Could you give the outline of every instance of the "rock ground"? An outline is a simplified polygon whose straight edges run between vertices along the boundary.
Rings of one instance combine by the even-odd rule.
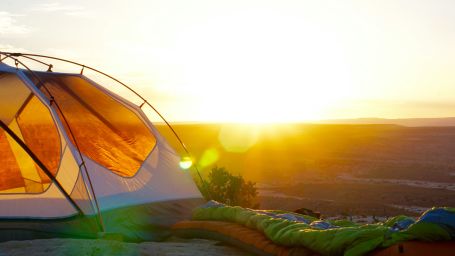
[[[29,256],[33,255],[38,256],[72,255],[76,256],[121,255],[151,255],[155,256],[168,255],[184,256],[185,255],[214,255],[218,256],[231,255],[250,255],[236,248],[221,244],[216,241],[197,239],[180,239],[174,238],[164,242],[155,242],[129,243],[111,240],[66,239],[44,239],[20,241],[11,241],[0,243],[0,256],[20,256],[25,255]]]

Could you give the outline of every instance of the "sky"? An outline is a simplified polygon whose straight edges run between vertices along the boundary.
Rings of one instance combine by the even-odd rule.
[[[232,122],[300,122],[316,120],[370,117],[391,118],[455,116],[455,1],[411,0],[358,1],[254,0],[205,1],[195,0],[67,1],[1,0],[0,17],[0,50],[36,53],[66,58],[100,69],[122,80],[144,96],[171,121]],[[52,62],[57,69],[61,65]]]

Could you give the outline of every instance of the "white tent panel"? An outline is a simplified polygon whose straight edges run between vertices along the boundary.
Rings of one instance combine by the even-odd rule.
[[[158,143],[155,148],[145,161],[136,175],[130,178],[125,178],[117,175],[87,158],[86,163],[100,206],[101,210],[105,210],[123,207],[131,205],[172,200],[192,198],[201,198],[201,195],[188,171],[184,171],[179,168],[179,157],[172,151],[160,143]]]
[[[71,216],[77,214],[77,212],[68,200],[63,195],[55,184],[51,184],[49,188],[44,193],[38,194],[2,194],[0,198],[1,202],[0,213],[0,217],[15,218],[58,218]]]
[[[67,144],[63,149],[61,162],[60,163],[59,171],[57,173],[56,178],[60,183],[65,191],[70,194],[74,187],[79,175],[79,168],[73,156],[73,153]]]

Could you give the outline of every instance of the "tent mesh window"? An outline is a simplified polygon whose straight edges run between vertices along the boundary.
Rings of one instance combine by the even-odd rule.
[[[21,174],[21,170],[14,154],[13,149],[10,145],[11,138],[7,137],[6,133],[2,128],[0,131],[0,167],[0,193],[25,193],[25,183],[23,178]]]
[[[56,175],[59,165],[61,157],[61,151],[59,134],[54,122],[47,108],[34,96],[33,96],[26,106],[18,116],[17,118],[17,122],[24,140],[27,145],[38,158],[48,169],[54,176]],[[51,182],[48,176],[46,175],[40,169],[39,173],[41,181],[47,183]]]
[[[40,87],[41,91],[49,97],[49,92],[53,96],[69,125],[62,121],[68,133],[70,128],[82,153],[111,171],[123,177],[133,177],[156,144],[156,139],[148,128],[138,116],[138,115],[118,101],[108,95],[80,76],[73,75],[37,73],[40,79],[46,85]],[[58,112],[62,120],[62,113]],[[73,137],[69,136],[73,142]],[[30,73],[29,77],[33,79]]]
[[[61,144],[58,131],[50,113],[46,106],[13,74],[0,74],[0,80],[2,84],[0,87],[0,96],[2,115],[0,115],[1,121],[7,125],[27,146],[48,169],[55,176],[58,170],[61,157]],[[24,150],[2,129],[0,133],[0,193],[40,193],[45,191],[49,186],[51,182],[49,178]]]

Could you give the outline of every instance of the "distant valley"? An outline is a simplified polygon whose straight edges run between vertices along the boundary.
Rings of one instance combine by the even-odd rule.
[[[289,124],[267,125],[203,124],[177,124],[173,126],[181,136],[197,160],[202,173],[206,173],[215,165],[222,166],[234,173],[240,173],[247,179],[257,182],[260,189],[261,208],[277,208],[290,210],[305,207],[314,209],[328,215],[364,215],[387,216],[399,214],[417,215],[420,210],[433,206],[455,206],[455,127],[447,126],[427,126],[409,127],[391,124]],[[160,129],[168,138],[170,134],[160,125]],[[211,155],[211,161],[206,160],[207,155]]]

